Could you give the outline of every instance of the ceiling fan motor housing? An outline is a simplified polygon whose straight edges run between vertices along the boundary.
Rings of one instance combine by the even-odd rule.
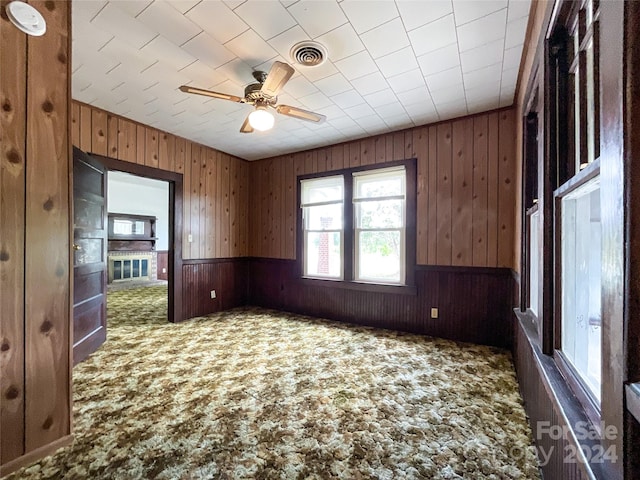
[[[263,84],[261,83],[255,83],[246,86],[244,92],[244,96],[247,103],[253,104],[260,103],[258,104],[274,105],[277,101],[277,97],[271,96],[264,93],[261,89]]]

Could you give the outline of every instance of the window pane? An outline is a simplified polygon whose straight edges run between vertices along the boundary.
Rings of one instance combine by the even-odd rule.
[[[369,198],[393,196],[404,195],[405,191],[405,170],[395,170],[378,171],[358,175],[354,175],[354,198]]]
[[[598,179],[581,187],[563,199],[562,207],[562,349],[596,399],[600,401],[601,367],[601,253],[600,193]]]
[[[367,201],[357,202],[355,205],[357,228],[400,228],[404,225],[403,200],[387,200],[385,201]]]
[[[595,104],[595,93],[594,89],[595,85],[594,70],[594,54],[593,41],[590,41],[586,51],[587,61],[586,59],[587,67],[587,136],[588,158],[588,162],[592,162],[596,158],[595,150],[596,152],[595,143],[596,139],[595,132],[596,119]]]
[[[343,199],[343,176],[334,176],[332,177],[328,177],[301,181],[302,191],[302,205],[334,201],[339,201]]]
[[[533,312],[537,314],[538,304],[538,291],[539,281],[538,270],[539,252],[538,248],[539,224],[539,211],[537,211],[530,216],[530,248],[529,253],[530,257],[529,262],[529,307]]]
[[[305,229],[310,230],[334,230],[343,228],[343,203],[338,204],[322,205],[304,208],[305,222]]]
[[[402,237],[400,231],[363,231],[358,234],[357,244],[358,254],[358,263],[357,267],[358,271],[357,280],[371,280],[382,281],[388,283],[399,283],[404,281],[401,268],[401,254],[402,248],[401,241]]]
[[[306,235],[305,248],[305,276],[336,278],[341,278],[341,257],[342,249],[340,232],[308,232]]]

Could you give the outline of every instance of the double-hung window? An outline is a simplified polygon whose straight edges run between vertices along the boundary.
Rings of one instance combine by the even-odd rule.
[[[408,204],[415,204],[415,186],[408,190],[408,172],[412,172],[415,183],[415,165],[409,161],[384,168],[356,168],[343,170],[333,176],[330,172],[321,177],[305,178],[300,181],[301,237],[302,276],[306,278],[389,285],[407,285],[407,246],[410,242],[415,228],[408,230]]]

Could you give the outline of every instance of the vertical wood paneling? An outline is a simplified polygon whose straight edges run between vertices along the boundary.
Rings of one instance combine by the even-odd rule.
[[[137,144],[136,151],[136,163],[141,165],[145,165],[146,157],[146,130],[144,126],[140,125],[136,125]]]
[[[344,148],[341,144],[336,146],[331,147],[331,170],[336,170],[344,168]]]
[[[472,241],[472,211],[473,179],[472,175],[473,159],[473,120],[466,119],[453,122],[452,129],[452,213],[452,265],[471,265],[473,248]]]
[[[250,208],[249,199],[249,166],[248,162],[239,162],[240,170],[241,172],[239,184],[239,189],[240,193],[239,198],[239,220],[240,224],[239,228],[240,244],[241,247],[240,252],[240,256],[247,256],[250,254],[249,247],[249,238],[250,234],[249,225],[249,212]]]
[[[429,208],[426,231],[427,231],[427,256],[428,264],[436,264],[437,260],[437,186],[438,182],[437,161],[437,127],[433,126],[428,128],[429,141],[428,160],[428,186]]]
[[[191,237],[189,258],[195,259],[200,258],[199,253],[200,233],[200,180],[201,176],[200,169],[201,146],[194,143],[192,146],[190,180],[190,212],[189,216],[190,220],[190,233]]]
[[[284,183],[283,188],[285,191],[285,196],[282,208],[285,214],[284,233],[284,251],[282,257],[289,259],[295,259],[295,237],[294,232],[296,225],[295,207],[297,199],[296,198],[297,187],[294,175],[294,161],[292,155],[287,155],[284,160],[284,175],[283,173]],[[331,165],[333,170],[333,150],[331,156]]]
[[[225,258],[230,257],[230,171],[230,160],[228,154],[222,154],[220,158],[221,162],[221,176],[219,185],[223,188],[218,192],[217,197],[221,202],[221,210],[220,214],[221,220],[221,239],[219,240],[221,244],[221,252],[220,257]]]
[[[498,150],[498,136],[499,130],[498,113],[495,112],[488,115],[488,196],[487,219],[487,266],[497,266],[498,262],[498,165],[499,161]]]
[[[78,147],[80,146],[80,104],[73,102],[71,110],[71,138],[72,144]],[[16,45],[17,49],[17,53],[22,51],[20,45]],[[9,65],[5,66],[3,65],[3,71],[8,71],[5,69],[9,68]],[[8,58],[8,56],[3,55],[3,57]],[[20,80],[24,83],[24,80]]]
[[[69,276],[70,229],[69,182],[69,167],[70,147],[68,143],[69,71],[69,37],[70,3],[34,1],[33,5],[44,14],[47,22],[47,38],[28,37],[27,62],[29,66],[27,86],[26,159],[27,157],[26,188],[28,197],[25,214],[25,295],[28,300],[25,305],[25,345],[27,372],[25,386],[25,451],[32,451],[70,434],[70,354],[69,307],[70,303]]]
[[[513,252],[515,240],[515,191],[516,187],[515,176],[515,122],[513,109],[499,113],[499,145],[498,149],[499,161],[498,196],[498,266],[514,266]]]
[[[114,158],[118,158],[118,119],[115,115],[107,114],[107,148],[108,156]]]
[[[473,172],[473,223],[472,228],[473,250],[473,255],[472,264],[475,266],[485,266],[487,263],[487,216],[488,194],[487,184],[488,172],[487,146],[488,138],[488,121],[487,116],[483,116],[474,117],[474,129],[473,133],[474,137]]]
[[[158,135],[159,137],[159,132],[155,129],[146,127],[145,130],[145,165],[151,167],[158,168],[159,166],[158,150],[159,142]]]
[[[281,233],[284,215],[284,210],[282,200],[284,195],[281,162],[275,161],[271,163],[272,192],[271,197],[271,223],[272,229],[270,243],[272,246],[272,251],[271,253],[274,258],[282,258],[283,253],[282,244],[283,236]],[[318,153],[318,169],[322,168],[326,168],[326,157],[323,150]]]
[[[158,148],[158,168],[163,170],[172,171],[170,167],[170,162],[173,157],[173,153],[170,149],[170,137],[172,138],[174,137],[164,132],[159,132],[158,137],[159,141]]]
[[[393,142],[393,160],[403,160],[405,157],[404,133],[404,132],[396,132],[392,134]]]
[[[192,142],[186,140],[185,144],[183,172],[183,239],[182,243],[183,249],[182,255],[184,259],[191,259],[191,248],[192,244],[189,240],[189,235],[191,235],[191,214],[192,192],[191,182],[192,152]]]
[[[222,257],[224,236],[223,229],[223,204],[221,197],[223,190],[222,174],[223,166],[222,157],[225,155],[217,151],[213,158],[215,163],[213,169],[215,180],[215,190],[220,193],[212,211],[213,215],[212,220],[213,220],[216,240],[214,257],[218,258]]]
[[[174,147],[175,157],[172,163],[173,171],[177,173],[184,173],[185,155],[187,143],[186,140],[180,137],[175,137],[175,149]]]
[[[428,129],[425,127],[413,130],[413,143],[417,159],[417,210],[416,215],[417,219],[416,226],[417,244],[416,259],[418,264],[428,264],[428,258],[427,250],[428,240],[428,227],[427,220],[429,208],[428,183]]]
[[[230,159],[229,166],[229,175],[230,179],[229,196],[229,257],[234,257],[239,256],[239,251],[237,225],[238,184],[238,163]]]
[[[88,152],[92,151],[92,122],[91,109],[86,105],[80,105],[80,142],[79,146],[83,151]]]
[[[118,127],[118,159],[133,163],[137,163],[137,127],[133,122],[120,118],[119,118],[117,123]]]
[[[361,156],[360,142],[356,141],[349,144],[349,167],[358,167],[361,163],[360,154]]]
[[[102,155],[108,155],[107,137],[108,129],[106,112],[92,108],[92,112],[91,116],[92,120],[92,130],[91,153]]]
[[[386,150],[386,136],[380,135],[375,138],[375,163],[383,163],[387,161]]]
[[[360,154],[361,165],[369,165],[375,163],[375,152],[376,154],[375,145],[375,138],[368,138],[360,141],[360,145],[361,149]]]
[[[436,263],[440,265],[451,265],[452,258],[451,229],[452,183],[451,185],[452,167],[452,128],[450,123],[437,125],[437,173],[438,177],[437,192],[437,227],[436,236],[437,240],[436,251]]]
[[[208,150],[205,165],[205,195],[204,199],[205,205],[205,219],[211,219],[206,225],[205,236],[205,252],[202,258],[213,258],[217,256],[216,247],[217,242],[215,237],[219,236],[214,219],[220,218],[215,209],[218,202],[216,202],[217,183],[220,179],[215,167],[217,166],[216,157],[219,153],[212,150]]]
[[[207,173],[207,159],[209,151],[205,147],[201,147],[200,150],[199,164],[198,183],[199,211],[198,209],[197,217],[199,221],[199,234],[196,253],[196,258],[206,258],[207,232],[207,223],[209,223],[213,220],[207,218],[207,202],[206,195]]]
[[[2,44],[11,48],[4,48],[0,57],[0,101],[2,105],[0,112],[0,128],[2,132],[0,167],[0,265],[0,290],[2,294],[0,305],[0,316],[2,320],[0,339],[0,391],[2,407],[0,411],[0,463],[4,464],[24,454],[24,401],[25,397],[24,378],[25,365],[24,336],[24,268],[25,248],[24,239],[26,132],[26,63],[24,59],[26,53],[27,37],[4,18],[0,18],[0,40]],[[79,107],[73,111],[76,121],[72,126],[72,137],[79,142]]]

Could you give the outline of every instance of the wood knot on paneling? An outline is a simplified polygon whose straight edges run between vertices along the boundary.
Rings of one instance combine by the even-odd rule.
[[[47,100],[42,104],[42,110],[47,113],[49,113],[53,112],[54,108],[54,106],[51,101]]]
[[[40,332],[46,335],[52,330],[53,326],[53,325],[50,321],[46,320],[41,324],[40,331]]]
[[[57,58],[60,63],[65,64],[67,63],[67,55],[63,52],[59,52]]]
[[[14,400],[18,398],[20,394],[20,391],[16,386],[12,385],[6,390],[5,394],[5,398],[8,400]]]
[[[51,416],[50,416],[46,418],[42,426],[43,430],[47,430],[51,428],[53,424],[53,420]]]
[[[10,102],[9,100],[5,100],[2,105],[2,108],[4,112],[10,112],[12,111],[12,107]]]
[[[102,129],[99,129],[97,133],[99,137],[104,137],[104,133]]]
[[[49,197],[45,203],[43,205],[43,209],[46,211],[50,211],[53,209],[54,205],[54,203],[51,197]]]
[[[11,258],[10,257],[9,253],[3,250],[1,251],[0,252],[0,261],[7,261]]]
[[[15,164],[19,164],[23,161],[22,160],[21,156],[17,150],[12,148],[6,154],[7,159],[10,163]]]
[[[55,2],[51,0],[47,0],[45,3],[45,8],[50,11],[54,11],[55,9]]]
[[[10,343],[5,339],[0,346],[0,351],[3,352],[7,352],[9,349],[10,351]]]
[[[505,179],[505,184],[510,184],[510,179],[508,178]]]

